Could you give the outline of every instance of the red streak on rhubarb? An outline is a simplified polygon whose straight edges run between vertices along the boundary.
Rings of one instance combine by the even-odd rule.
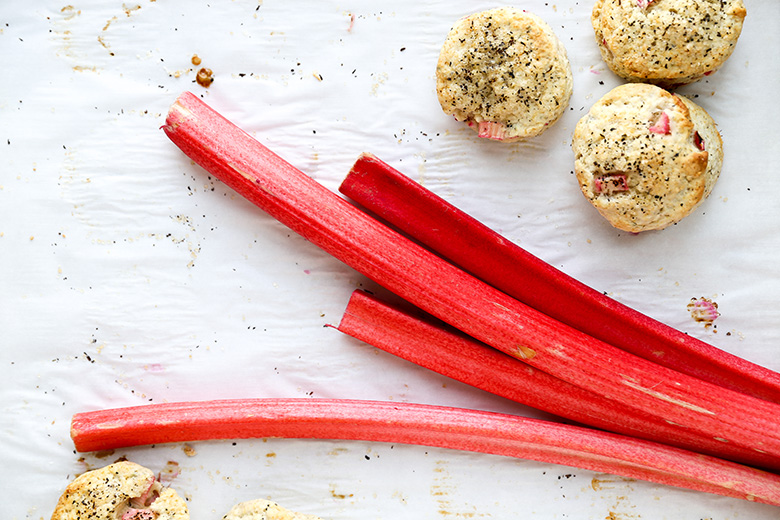
[[[585,425],[626,435],[655,441],[771,470],[780,470],[780,461],[748,449],[740,449],[727,443],[693,434],[662,419],[610,400],[549,375],[483,344],[465,335],[418,309],[393,305],[365,292],[355,290],[336,329],[346,334],[408,361],[477,388],[511,400]]]
[[[596,338],[651,361],[726,388],[780,404],[780,374],[728,353],[649,317],[589,287],[531,254],[372,155],[364,154],[357,161],[340,188],[341,192],[439,254],[491,285],[549,316]]]
[[[169,110],[164,130],[170,139],[195,162],[272,216],[327,252],[411,303],[477,339],[508,354],[521,357],[523,352],[533,351],[534,355],[523,360],[538,369],[608,398],[631,405],[712,438],[721,438],[740,447],[768,453],[771,457],[780,456],[780,406],[721,388],[660,366],[622,351],[548,317],[466,273],[362,212],[279,157],[190,93],[184,93]]]
[[[504,414],[430,405],[369,401],[302,399],[248,399],[198,402],[170,403],[106,410],[76,414],[72,419],[71,436],[79,452],[114,449],[143,445],[223,439],[269,438],[349,440],[406,444],[460,450],[532,460],[575,467],[684,488],[780,506],[780,476],[745,466],[660,444],[580,427]]]

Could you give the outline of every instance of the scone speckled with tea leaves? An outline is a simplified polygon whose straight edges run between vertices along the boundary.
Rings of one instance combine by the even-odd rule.
[[[595,0],[591,18],[597,43],[604,61],[619,76],[629,81],[651,83],[669,89],[696,81],[718,70],[731,55],[741,32],[746,11],[742,0]]]
[[[262,499],[258,499],[239,503],[233,507],[223,518],[223,520],[322,520],[317,516],[294,512],[280,506],[274,502]]]
[[[50,520],[189,520],[189,513],[185,501],[172,489],[161,485],[151,470],[130,461],[122,461],[104,467],[86,472],[72,481],[61,496]]]
[[[711,191],[720,173],[723,153],[721,137],[711,117],[700,107],[692,102],[653,85],[636,83],[629,83],[615,88],[602,97],[577,124],[572,141],[575,158],[575,171],[582,193],[606,220],[616,228],[634,233],[651,230],[660,230],[678,222],[699,206]]]
[[[572,75],[565,48],[548,24],[539,17],[523,10],[509,7],[501,7],[473,14],[456,22],[448,34],[440,52],[436,72],[438,98],[444,112],[469,125],[481,137],[510,142],[539,135],[559,118],[568,105],[572,92]]]

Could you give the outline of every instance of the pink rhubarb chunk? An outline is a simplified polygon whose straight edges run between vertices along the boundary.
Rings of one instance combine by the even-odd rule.
[[[155,520],[157,515],[151,510],[143,509],[130,508],[122,515],[121,520]]]
[[[670,123],[668,114],[666,112],[662,112],[659,117],[655,124],[649,127],[649,131],[655,133],[665,135],[670,133]]]
[[[611,194],[628,191],[629,189],[626,174],[614,174],[594,178],[594,184],[595,192],[598,193]]]
[[[508,136],[506,131],[507,129],[505,125],[495,122],[483,122],[485,121],[479,123],[478,128],[478,136],[481,138],[485,138],[500,141],[505,140]]]
[[[701,136],[698,131],[694,131],[694,143],[697,148],[703,151],[705,150],[705,142],[703,138]]]

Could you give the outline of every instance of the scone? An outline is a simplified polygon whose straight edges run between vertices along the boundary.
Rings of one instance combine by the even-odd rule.
[[[437,95],[443,111],[475,129],[480,137],[510,142],[539,135],[558,120],[568,105],[572,92],[572,73],[564,46],[547,23],[537,16],[520,9],[504,7],[480,12],[461,19],[450,30],[441,49],[436,69]]]
[[[321,520],[319,517],[311,515],[293,512],[280,506],[274,502],[262,499],[258,499],[240,503],[233,507],[223,518],[223,520]]]
[[[716,71],[732,54],[741,32],[746,11],[742,0],[596,0],[591,17],[597,43],[605,63],[619,76],[629,81],[655,84],[670,89],[696,81]]]
[[[82,474],[69,484],[57,503],[51,519],[56,520],[189,520],[189,513],[185,502],[170,488],[162,486],[156,479],[152,471],[137,464],[127,461],[122,461]]]
[[[722,141],[714,122],[704,110],[692,102],[653,85],[636,83],[629,83],[615,88],[602,97],[576,125],[572,145],[575,156],[575,171],[582,193],[606,220],[616,228],[634,233],[661,229],[678,222],[693,211],[710,193],[720,173],[723,155]]]
[[[703,108],[684,96],[676,95],[680,100],[684,102],[688,110],[695,129],[694,142],[697,146],[708,153],[708,163],[707,170],[705,174],[705,185],[704,198],[708,197],[713,189],[722,169],[723,159],[723,147],[722,138],[715,122],[709,114]]]

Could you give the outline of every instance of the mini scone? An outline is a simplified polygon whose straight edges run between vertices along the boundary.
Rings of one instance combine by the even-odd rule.
[[[443,111],[475,129],[480,137],[510,142],[539,135],[558,120],[568,105],[572,92],[572,74],[565,48],[548,24],[539,17],[523,10],[509,7],[501,7],[473,14],[456,22],[449,32],[441,49],[436,69],[437,95]]]
[[[223,520],[321,520],[318,516],[311,515],[294,512],[280,506],[274,502],[262,499],[258,499],[239,503],[234,506],[223,518]]]
[[[604,60],[613,72],[627,81],[650,83],[669,89],[696,81],[718,70],[731,55],[741,32],[746,11],[742,0],[596,0],[591,15],[596,40]]]
[[[155,477],[152,471],[133,462],[122,461],[104,467],[86,472],[72,481],[61,496],[50,520],[189,520],[189,513],[185,502],[171,488],[163,487]]]
[[[704,110],[692,102],[653,85],[636,83],[629,83],[615,88],[602,97],[576,125],[572,145],[575,156],[575,173],[583,195],[613,227],[634,233],[662,229],[678,222],[699,206],[711,191],[720,173],[723,155],[722,142],[714,122]]]

